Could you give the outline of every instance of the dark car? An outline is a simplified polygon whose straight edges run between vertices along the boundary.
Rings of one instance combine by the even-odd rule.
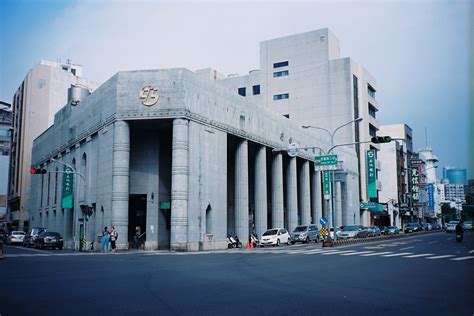
[[[369,229],[368,227],[364,227],[360,226],[360,228],[357,234],[357,238],[367,238],[369,235]]]
[[[35,241],[35,248],[40,248],[40,249],[49,247],[53,249],[57,247],[60,251],[63,247],[63,243],[64,241],[62,236],[57,232],[51,232],[45,231],[41,233],[40,233],[38,237]]]
[[[23,246],[28,247],[35,246],[35,241],[38,237],[40,233],[46,231],[46,228],[42,227],[33,227],[35,228],[31,228],[28,234],[26,234],[23,240]]]
[[[431,224],[432,230],[441,230],[442,228],[440,224],[438,223],[433,223]]]
[[[382,226],[381,228],[380,226],[380,231],[382,235],[388,235],[389,233],[389,228],[386,226]]]
[[[0,231],[0,241],[6,242],[7,238],[7,233],[4,231]]]
[[[417,223],[410,223],[406,225],[404,231],[405,233],[418,232],[422,230],[421,225]]]

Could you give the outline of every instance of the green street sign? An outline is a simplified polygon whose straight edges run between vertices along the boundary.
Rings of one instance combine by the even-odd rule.
[[[331,175],[330,171],[323,171],[323,186],[324,198],[328,200],[331,198]]]
[[[73,169],[69,167],[65,166],[63,175],[62,194],[62,200],[61,207],[65,209],[72,209],[73,207],[73,180],[74,178]]]
[[[337,165],[338,161],[337,155],[322,155],[320,156],[316,156],[315,159],[315,165],[317,166],[336,165]]]
[[[368,209],[369,211],[376,212],[382,212],[384,209],[384,205],[374,202],[361,202],[360,204],[360,208],[363,209]]]
[[[371,149],[373,150],[368,150],[366,153],[366,159],[367,181],[367,186],[368,198],[376,198],[377,196],[376,181],[376,161],[375,150]]]
[[[337,155],[322,155],[320,156],[315,156],[315,161],[314,165],[315,167],[315,171],[336,170],[337,170],[338,163],[338,159]]]
[[[170,209],[170,202],[161,202],[160,205],[160,209]]]

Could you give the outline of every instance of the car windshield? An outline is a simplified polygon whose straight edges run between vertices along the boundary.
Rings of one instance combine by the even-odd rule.
[[[418,224],[416,223],[410,223],[406,226],[418,226]]]
[[[60,234],[56,232],[49,232],[44,235],[49,236],[60,237]]]
[[[353,225],[349,226],[345,226],[343,229],[343,231],[355,231],[359,230],[359,226]]]
[[[307,226],[299,226],[295,228],[294,231],[295,232],[303,232],[307,230]]]
[[[455,221],[450,221],[449,224],[456,224],[459,222]]]
[[[266,231],[263,235],[264,236],[276,235],[278,231],[277,229],[274,229]]]
[[[13,231],[12,234],[15,235],[25,235],[25,233],[21,231]]]

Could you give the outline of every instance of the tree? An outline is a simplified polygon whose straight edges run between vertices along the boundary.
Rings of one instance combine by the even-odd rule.
[[[452,207],[451,208],[449,204],[442,204],[441,209],[442,218],[445,223],[450,222],[448,221],[456,220],[456,209]]]

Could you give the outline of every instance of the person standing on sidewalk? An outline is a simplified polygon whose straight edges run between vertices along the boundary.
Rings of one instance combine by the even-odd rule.
[[[109,227],[105,226],[102,235],[102,248],[104,253],[108,252],[109,248],[110,236],[110,232],[109,234],[108,228]]]
[[[112,252],[116,252],[116,242],[118,238],[118,234],[115,228],[116,227],[112,227],[112,231],[110,233],[110,240]]]

